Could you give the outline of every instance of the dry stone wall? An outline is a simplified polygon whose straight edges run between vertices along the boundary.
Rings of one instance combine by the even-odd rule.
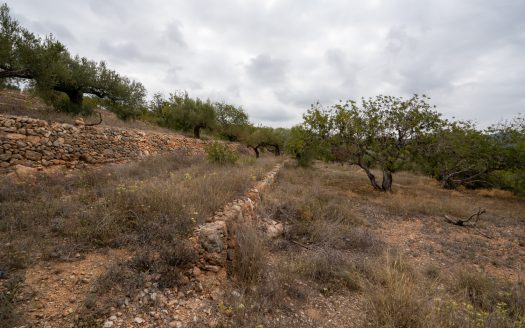
[[[266,189],[274,182],[275,178],[283,164],[278,164],[259,182],[242,197],[232,202],[225,205],[223,209],[208,219],[206,224],[204,224],[197,229],[195,234],[192,238],[199,254],[199,261],[197,265],[190,274],[190,276],[201,270],[215,272],[224,271],[228,267],[228,263],[234,260],[235,254],[234,250],[236,246],[235,234],[236,226],[243,223],[255,224],[255,209],[260,201],[260,193]],[[272,220],[267,219],[260,222],[263,229],[269,237],[274,238],[283,233],[283,225]]]
[[[74,125],[63,123],[52,123],[42,120],[20,116],[0,115],[0,169],[6,170],[16,165],[21,165],[31,167],[45,167],[55,165],[65,165],[71,168],[88,164],[96,164],[136,159],[155,153],[173,150],[186,150],[192,154],[202,153],[207,142],[174,134],[167,134],[102,126],[86,126],[82,124]],[[241,147],[232,143],[231,147]]]

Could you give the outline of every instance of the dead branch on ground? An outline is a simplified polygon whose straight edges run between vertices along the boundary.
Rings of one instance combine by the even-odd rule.
[[[444,216],[446,221],[449,223],[460,226],[465,226],[465,224],[470,222],[474,225],[480,219],[481,215],[485,213],[487,211],[484,209],[479,207],[478,211],[465,220],[459,219],[453,219],[446,215]]]

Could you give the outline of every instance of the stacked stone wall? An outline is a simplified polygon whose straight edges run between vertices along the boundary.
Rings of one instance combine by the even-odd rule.
[[[46,121],[22,116],[0,115],[0,169],[8,169],[16,165],[21,165],[31,167],[45,167],[55,165],[64,165],[71,168],[88,164],[97,164],[137,159],[155,153],[176,150],[186,150],[191,154],[203,153],[208,141],[186,137],[179,135],[103,126],[87,126],[82,124],[74,125],[63,123],[50,123]],[[231,148],[242,148],[236,144],[231,144]]]

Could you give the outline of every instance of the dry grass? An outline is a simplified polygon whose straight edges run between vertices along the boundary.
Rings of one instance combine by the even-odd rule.
[[[264,195],[257,214],[285,223],[285,233],[282,239],[272,242],[267,256],[273,264],[264,270],[264,276],[278,276],[286,290],[300,290],[297,280],[307,284],[309,289],[320,292],[327,297],[337,293],[357,291],[365,301],[362,311],[366,313],[366,325],[374,327],[520,327],[525,324],[524,287],[520,282],[506,282],[479,272],[461,261],[452,267],[445,266],[438,260],[413,263],[411,259],[401,255],[405,250],[382,251],[384,243],[378,239],[374,227],[389,221],[417,217],[432,219],[446,214],[459,217],[466,217],[479,207],[486,207],[489,213],[482,224],[514,225],[521,222],[523,206],[518,198],[502,196],[488,197],[478,192],[465,190],[460,192],[441,189],[436,182],[428,178],[408,173],[402,173],[395,176],[394,194],[374,193],[362,171],[353,168],[317,163],[313,169],[296,168],[288,164],[280,173],[276,185]],[[453,257],[461,257],[466,251],[458,246],[458,240],[448,239],[441,244],[443,254],[458,252]],[[283,307],[281,300],[266,298],[258,313]],[[251,314],[243,311],[241,326],[247,322],[255,325],[262,320],[245,321]],[[471,252],[484,246],[467,239]],[[253,287],[259,290],[267,283],[262,279]],[[462,229],[433,219],[445,226],[445,229]],[[471,230],[465,230],[465,239]],[[245,296],[241,302],[248,302]],[[431,233],[435,227],[426,232]]]
[[[495,223],[500,222],[519,224],[525,221],[525,203],[522,199],[509,195],[506,191],[493,189],[472,191],[473,190],[452,191],[441,188],[438,182],[428,177],[406,172],[400,172],[393,175],[393,193],[387,194],[377,192],[372,189],[364,172],[358,167],[331,164],[317,163],[316,167],[321,171],[317,174],[323,174],[322,183],[326,186],[340,191],[355,202],[366,203],[366,206],[372,206],[390,216],[407,217],[427,216],[442,217],[446,215],[461,218],[466,218],[481,208],[486,208],[487,212],[484,217]],[[380,172],[375,172],[378,177]]]
[[[250,164],[245,162],[235,166],[218,166],[206,163],[202,158],[192,158],[180,153],[154,157],[141,162],[69,174],[42,175],[32,183],[18,183],[5,178],[0,186],[0,242],[10,247],[9,251],[4,248],[0,253],[2,270],[14,270],[39,258],[56,258],[64,260],[70,259],[75,253],[98,247],[113,247],[149,245],[168,240],[173,240],[188,233],[194,225],[202,221],[223,205],[243,193],[264,172],[274,165],[275,159],[269,158]]]
[[[0,244],[5,245],[0,251],[0,270],[9,277],[22,274],[24,268],[40,260],[76,261],[76,253],[85,253],[98,248],[118,247],[128,249],[133,256],[130,261],[125,261],[115,266],[101,278],[92,293],[87,297],[77,326],[90,326],[126,295],[131,295],[144,285],[146,276],[155,276],[160,287],[169,287],[179,284],[182,271],[193,265],[197,257],[194,250],[184,241],[196,225],[202,222],[225,204],[240,196],[277,163],[278,158],[270,157],[254,161],[244,158],[234,165],[216,165],[208,163],[202,156],[193,157],[176,152],[164,155],[154,156],[140,162],[102,167],[69,173],[43,174],[23,183],[4,177],[0,189]],[[15,313],[6,306],[17,301],[1,299],[5,313]]]
[[[262,239],[258,234],[254,227],[250,225],[242,223],[236,226],[235,231],[236,248],[235,249],[235,258],[233,264],[233,273],[240,283],[249,286],[259,282],[261,280],[265,266],[266,250]]]

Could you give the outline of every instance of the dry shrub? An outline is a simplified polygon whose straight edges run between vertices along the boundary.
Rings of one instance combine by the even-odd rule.
[[[361,290],[361,278],[354,264],[349,261],[344,253],[334,250],[322,250],[311,251],[302,254],[289,262],[292,263],[292,271],[319,284],[322,292],[332,292],[336,290],[340,287],[345,287],[351,290]]]
[[[431,310],[428,297],[424,291],[424,287],[419,285],[414,275],[412,270],[404,259],[398,257],[392,258],[388,254],[370,264],[366,297],[367,299],[367,311],[368,321],[375,327],[426,327],[427,317]]]
[[[525,287],[520,283],[513,283],[495,280],[484,273],[470,270],[461,270],[455,273],[452,283],[452,291],[460,294],[473,306],[474,310],[478,309],[486,312],[489,320],[492,317],[502,317],[502,314],[506,314],[506,317],[498,319],[508,319],[512,321],[522,320],[525,324]]]
[[[244,285],[251,285],[257,283],[261,277],[265,266],[266,250],[263,241],[254,227],[248,224],[244,224],[240,223],[235,228],[235,235],[236,241],[235,256],[233,266],[233,273],[240,283]]]

